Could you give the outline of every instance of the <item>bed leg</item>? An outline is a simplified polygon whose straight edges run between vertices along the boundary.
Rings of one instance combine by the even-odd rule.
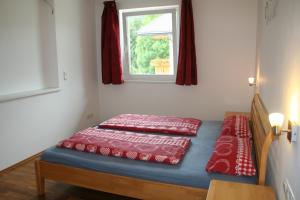
[[[40,167],[40,161],[38,160],[36,160],[35,163],[36,180],[37,188],[37,192],[39,196],[44,196],[45,194],[45,179],[42,177]]]

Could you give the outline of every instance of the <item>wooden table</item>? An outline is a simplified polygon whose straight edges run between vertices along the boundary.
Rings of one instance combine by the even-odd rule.
[[[276,198],[274,192],[271,187],[256,185],[247,184],[231,182],[222,181],[216,180],[212,180],[209,188],[207,198],[206,200],[275,200]]]

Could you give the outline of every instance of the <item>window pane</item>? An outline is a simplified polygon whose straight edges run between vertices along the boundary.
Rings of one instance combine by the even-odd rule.
[[[170,12],[165,14],[157,14],[134,16],[130,16],[126,17],[128,30],[127,36],[129,55],[129,73],[133,75],[174,75],[173,62],[173,54],[172,21],[172,15]]]

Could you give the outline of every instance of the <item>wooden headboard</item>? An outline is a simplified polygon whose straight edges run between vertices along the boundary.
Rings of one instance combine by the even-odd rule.
[[[274,139],[271,126],[269,122],[268,115],[269,115],[267,110],[264,105],[259,95],[260,94],[256,94],[253,99],[251,107],[251,113],[235,112],[227,112],[224,116],[237,115],[235,114],[249,116],[252,124],[252,131],[254,139],[254,143],[256,156],[258,173],[258,183],[256,184],[262,185],[266,184],[265,183],[267,164],[268,154],[270,146]]]
[[[256,94],[253,99],[251,108],[251,112],[252,130],[254,139],[254,143],[256,155],[257,165],[259,177],[258,182],[259,185],[264,185],[265,183],[267,164],[268,154],[270,146],[274,139],[274,138],[271,126],[268,117],[269,114],[262,101],[259,95],[260,94]]]

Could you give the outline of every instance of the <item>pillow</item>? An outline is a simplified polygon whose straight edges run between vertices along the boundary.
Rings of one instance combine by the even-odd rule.
[[[249,138],[239,138],[234,136],[224,135],[226,136],[221,136],[217,139],[216,143],[215,148],[210,159],[207,164],[206,171],[210,173],[214,172],[219,173],[237,176],[255,176],[256,172],[255,166],[252,159],[252,146]]]
[[[226,117],[224,120],[221,132],[220,136],[221,135],[227,135],[236,136],[242,138],[247,138],[245,137],[251,138],[252,136],[249,125],[249,119],[247,116],[239,115],[234,115],[232,116]]]

